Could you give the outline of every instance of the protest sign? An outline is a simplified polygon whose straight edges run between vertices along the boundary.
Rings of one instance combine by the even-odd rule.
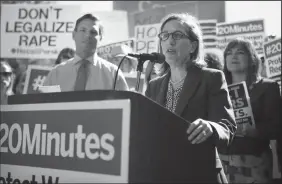
[[[74,48],[74,42],[72,38],[72,32],[75,26],[75,21],[80,15],[80,6],[76,5],[58,5],[54,4],[36,5],[27,4],[7,5],[2,4],[1,17],[1,58],[21,58],[52,59],[56,59],[59,53],[63,48],[68,47]]]
[[[239,37],[243,37],[243,38],[251,41],[259,55],[263,55],[263,46],[265,35],[264,20],[250,20],[246,21],[234,22],[230,23],[228,22],[222,23],[218,23],[217,26],[218,46],[221,50],[224,50],[227,45],[231,40],[236,38]]]
[[[200,25],[203,35],[203,40],[204,48],[207,49],[212,48],[216,48],[218,43],[217,42],[217,31],[216,33],[217,25],[217,20],[213,19],[209,20],[199,20]]]
[[[121,183],[128,183],[129,150],[130,112],[130,100],[105,100],[105,101],[54,103],[15,105],[7,105],[1,106],[1,120],[0,129],[3,134],[1,138],[1,158],[0,181],[10,183],[98,183],[106,182]]]
[[[129,40],[123,41],[102,46],[98,47],[97,50],[97,54],[102,58],[110,62],[112,62],[113,59],[114,61],[114,57],[118,54],[122,54],[124,53],[119,53],[113,52],[113,48],[120,47],[123,45],[125,45],[132,49],[133,51],[134,43],[133,39],[131,39]]]
[[[228,86],[230,98],[231,98],[233,108],[237,125],[236,136],[241,136],[245,135],[245,132],[248,127],[252,127],[255,128],[255,123],[251,106],[250,99],[246,85],[245,81],[242,81],[244,82],[233,84]]]
[[[26,72],[27,72],[26,75],[25,83],[24,87],[23,94],[33,94],[40,93],[39,86],[42,86],[48,74],[52,68],[52,67],[43,66],[35,65],[29,65]]]
[[[145,25],[135,26],[135,44],[134,48],[136,53],[148,53],[157,52],[158,50],[158,35],[160,27],[160,24],[151,24],[149,25]]]
[[[101,45],[104,45],[121,41],[126,40],[129,38],[128,27],[127,12],[125,11],[97,11],[93,12],[93,16],[94,15],[100,19],[102,26],[103,24],[104,30],[103,28],[104,34],[102,39],[100,42]]]
[[[123,10],[128,12],[128,15],[130,36],[133,36],[134,32],[134,27],[138,25],[155,24],[161,22],[162,18],[171,13],[185,13],[187,12],[192,15],[200,19],[204,19],[208,18],[212,19],[216,19],[219,21],[223,21],[225,18],[224,11],[221,11],[225,6],[224,2],[217,1],[213,2],[203,1],[130,1],[126,2],[120,1],[113,1],[113,10]]]
[[[271,40],[265,43],[264,44],[264,51],[265,55],[264,56],[265,60],[266,74],[268,78],[270,78],[279,77],[281,81],[280,75],[281,77],[281,38],[276,38],[278,39]]]
[[[156,7],[158,8],[151,9],[147,9],[144,11],[132,12],[134,13],[129,13],[128,19],[129,27],[129,35],[130,37],[134,36],[134,30],[136,26],[153,24],[157,24],[161,22],[162,18],[166,15],[164,7]]]

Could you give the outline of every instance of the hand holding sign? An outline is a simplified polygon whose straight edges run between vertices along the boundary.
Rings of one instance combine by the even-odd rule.
[[[255,124],[254,120],[251,106],[250,102],[250,98],[248,92],[245,81],[243,81],[243,82],[235,84],[230,85],[228,86],[229,92],[229,94],[231,98],[232,104],[237,125],[236,136],[241,136],[252,135],[254,134]]]

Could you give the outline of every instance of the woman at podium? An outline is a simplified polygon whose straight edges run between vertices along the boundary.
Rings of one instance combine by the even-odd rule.
[[[227,84],[223,72],[219,70],[207,68],[204,59],[202,33],[197,19],[187,13],[171,14],[165,17],[162,21],[159,36],[160,53],[164,54],[166,59],[159,72],[159,76],[149,82],[146,90],[145,95],[176,114],[182,117],[191,123],[187,130],[187,140],[194,144],[199,144],[210,138],[213,140],[217,148],[224,152],[227,148],[233,138],[236,128],[235,118],[228,92]],[[222,167],[217,151],[216,152],[216,162],[215,177],[218,183],[228,183]]]

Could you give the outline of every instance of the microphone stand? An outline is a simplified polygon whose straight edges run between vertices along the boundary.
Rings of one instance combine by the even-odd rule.
[[[140,57],[136,58],[138,59],[137,70],[136,69],[137,73],[137,80],[135,88],[136,93],[137,92],[139,92],[139,88],[140,82],[141,73],[143,72],[143,65],[146,60],[140,58]]]

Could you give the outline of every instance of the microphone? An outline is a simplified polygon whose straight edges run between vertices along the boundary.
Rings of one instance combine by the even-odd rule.
[[[152,62],[162,64],[164,61],[165,63],[165,57],[164,55],[159,53],[154,52],[150,54],[145,53],[137,54],[128,53],[128,56],[134,57],[144,61],[149,60]]]

